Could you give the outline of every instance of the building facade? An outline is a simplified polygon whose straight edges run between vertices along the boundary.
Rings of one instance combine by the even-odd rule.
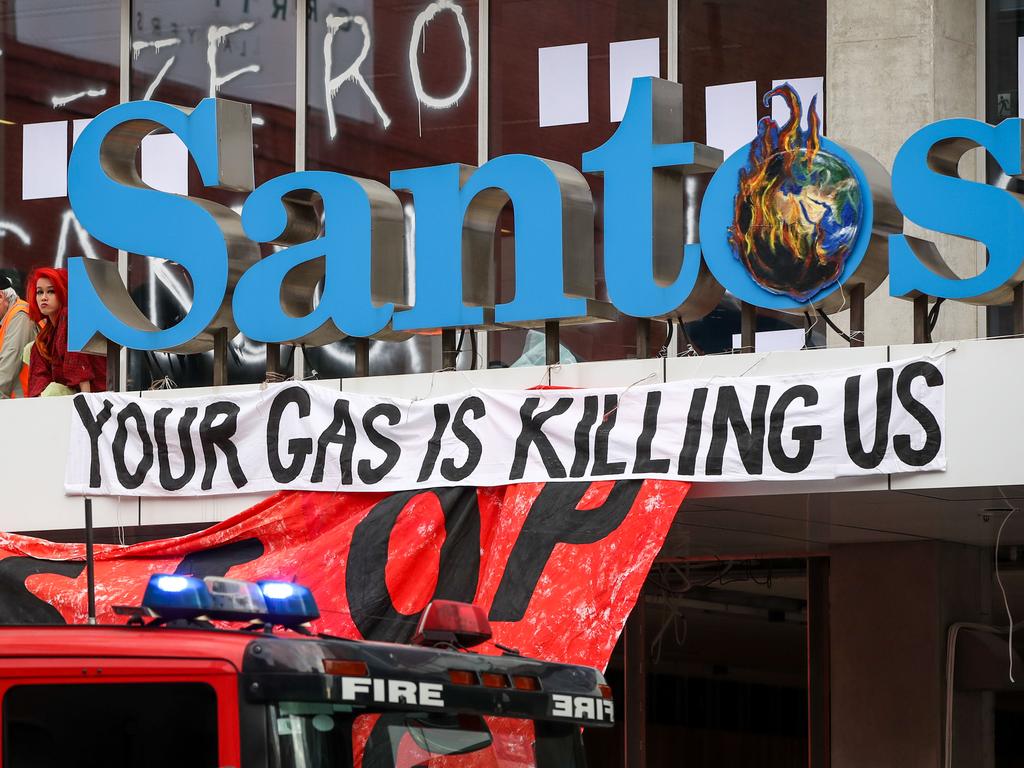
[[[1017,766],[1024,730],[1024,695],[1012,678],[1017,652],[1006,630],[1024,608],[1023,519],[1013,514],[1024,490],[1017,439],[1024,417],[1015,397],[1024,346],[1024,299],[999,306],[894,298],[885,282],[862,303],[853,294],[833,313],[753,310],[729,293],[703,318],[640,319],[616,312],[591,325],[413,334],[401,341],[347,339],[322,346],[257,344],[240,334],[226,345],[225,391],[246,391],[290,375],[345,392],[418,399],[479,388],[618,387],[724,376],[807,376],[928,354],[948,358],[946,472],[801,481],[697,484],[679,513],[608,670],[621,706],[621,726],[590,741],[591,766],[976,766]],[[256,185],[297,169],[335,171],[388,184],[394,170],[453,163],[478,166],[504,154],[530,154],[581,169],[583,154],[604,144],[622,122],[633,78],[651,76],[682,84],[685,138],[732,154],[750,144],[762,117],[786,118],[764,94],[788,81],[832,140],[864,150],[889,170],[908,136],[949,117],[996,123],[1019,116],[1024,6],[1015,0],[770,0],[400,0],[8,0],[0,6],[0,146],[5,182],[0,189],[0,271],[20,287],[31,269],[82,256],[116,262],[140,311],[159,326],[174,325],[188,310],[193,286],[178,264],[119,251],[90,237],[67,200],[67,159],[87,121],[120,102],[148,99],[189,107],[210,96],[252,103]],[[80,500],[62,492],[70,399],[0,402],[0,429],[21,438],[0,444],[0,474],[6,487],[0,529],[71,541],[80,537]],[[163,537],[205,527],[259,501],[258,494],[187,499],[97,498],[97,524],[111,542]],[[197,397],[215,382],[215,355],[113,350],[119,359],[117,388],[143,397]],[[153,188],[205,198],[240,210],[245,194],[208,188],[176,135],[147,135],[138,158],[141,178]],[[982,273],[990,260],[984,242],[923,229],[907,220],[903,232],[930,240],[961,279]],[[494,237],[493,301],[511,301],[515,287],[515,210],[504,207]],[[961,177],[1020,193],[1020,181],[977,146],[958,162]],[[602,178],[588,175],[595,202],[596,298],[608,299],[603,266]],[[695,208],[707,182],[691,176],[685,182],[684,242],[699,242]],[[416,209],[404,192],[406,237],[416,233]]]

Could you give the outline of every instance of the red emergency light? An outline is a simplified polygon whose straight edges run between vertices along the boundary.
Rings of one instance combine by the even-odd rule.
[[[492,637],[491,629],[485,613],[479,606],[447,600],[435,600],[430,603],[423,612],[415,633],[411,639],[412,644],[429,646],[440,645],[450,645],[465,648],[469,648],[479,645]]]

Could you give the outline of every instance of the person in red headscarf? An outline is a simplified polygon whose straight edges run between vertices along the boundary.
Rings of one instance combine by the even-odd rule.
[[[27,297],[31,319],[40,325],[40,330],[31,349],[29,373],[29,397],[54,393],[55,389],[66,394],[65,387],[73,392],[96,392],[106,390],[106,360],[104,356],[67,351],[68,321],[67,303],[68,293],[68,279],[66,269],[44,268],[34,270],[28,280]]]

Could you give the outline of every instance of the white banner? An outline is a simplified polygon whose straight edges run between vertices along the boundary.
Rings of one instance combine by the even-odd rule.
[[[96,393],[75,396],[65,488],[69,494],[161,496],[263,492],[281,489],[392,491],[455,485],[495,486],[518,482],[652,478],[710,481],[829,479],[840,476],[945,470],[945,367],[942,359],[921,358],[862,368],[774,377],[715,378],[636,387],[580,390],[470,390],[457,395],[419,401],[346,393],[309,383],[283,383],[256,391],[190,398],[144,399],[132,394]]]

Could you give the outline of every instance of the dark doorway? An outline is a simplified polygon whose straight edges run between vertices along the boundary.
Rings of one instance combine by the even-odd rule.
[[[644,587],[646,675],[646,768],[717,768],[723,765],[755,765],[759,768],[806,768],[808,764],[808,703],[807,559],[656,563]],[[606,673],[615,696],[618,725],[612,730],[590,729],[585,735],[589,768],[611,768],[624,765],[624,643],[620,640]]]

